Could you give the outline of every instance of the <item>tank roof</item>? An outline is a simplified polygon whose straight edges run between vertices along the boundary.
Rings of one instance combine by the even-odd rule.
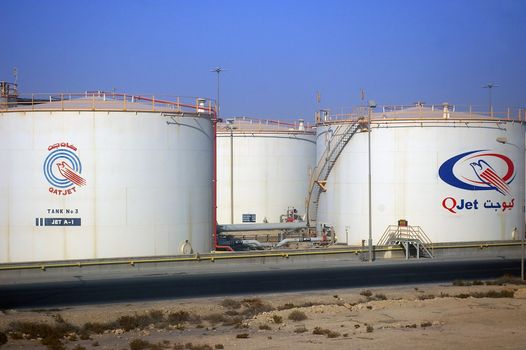
[[[294,121],[285,121],[266,119],[262,119],[247,117],[236,117],[232,118],[228,118],[217,124],[217,131],[220,133],[230,133],[231,131],[235,133],[272,133],[276,132],[287,133],[293,133],[314,134],[314,126],[309,123],[306,123],[301,119]]]
[[[10,100],[0,103],[0,112],[37,111],[129,111],[154,112],[177,113],[202,113],[211,115],[215,113],[215,106],[211,100],[195,98],[158,98],[155,96],[138,95],[95,91],[97,92],[71,93],[39,94],[31,94],[19,95],[15,101]]]

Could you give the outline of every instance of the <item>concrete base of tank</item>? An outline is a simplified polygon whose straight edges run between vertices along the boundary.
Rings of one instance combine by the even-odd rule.
[[[147,276],[152,274],[169,271],[173,273],[204,273],[213,269],[219,272],[232,272],[252,266],[269,268],[274,265],[278,268],[307,268],[316,267],[318,263],[331,262],[342,266],[367,264],[367,247],[355,246],[332,247],[304,250],[276,250],[266,251],[228,252],[174,256],[87,260],[19,263],[15,264],[0,264],[0,284],[40,283],[67,280],[77,280],[79,276],[90,279],[100,279]],[[420,258],[427,261],[438,260],[473,259],[488,259],[493,258],[516,259],[521,257],[521,241],[512,241],[445,243],[435,243],[432,250],[435,259]],[[390,261],[399,263],[405,259],[405,253],[400,246],[373,246],[374,260],[386,263]]]

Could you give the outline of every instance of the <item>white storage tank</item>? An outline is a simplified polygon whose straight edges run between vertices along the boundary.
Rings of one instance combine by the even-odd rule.
[[[301,120],[294,123],[241,117],[229,119],[224,123],[218,124],[217,143],[217,216],[219,224],[258,223],[278,223],[290,208],[296,209],[298,217],[304,217],[305,201],[309,180],[309,171],[314,167],[316,150],[314,129]]]
[[[371,188],[372,240],[375,245],[389,225],[397,225],[398,220],[403,219],[413,226],[420,226],[432,242],[487,241],[517,239],[524,231],[525,157],[524,110],[507,110],[502,113],[475,113],[470,107],[463,110],[451,105],[427,106],[421,104],[411,107],[378,107],[371,114]],[[312,220],[319,228],[323,225],[332,226],[336,234],[337,242],[355,245],[367,242],[369,233],[368,154],[368,114],[365,108],[363,113],[343,116],[330,116],[320,118],[317,126],[318,170],[335,154],[340,153],[331,169],[319,179],[326,190],[321,189],[318,203],[313,203],[316,196],[312,196],[309,213],[317,208],[317,213],[311,214]],[[333,150],[340,148],[340,152],[327,152],[328,147]]]
[[[210,107],[198,107],[201,101],[192,100],[186,104],[160,100],[156,98],[94,92],[81,94],[60,94],[52,96],[31,95],[15,105],[0,109],[0,162],[3,166],[0,175],[0,263],[12,262],[169,255],[185,252],[208,252],[211,248],[213,225],[212,215],[213,173],[213,113]]]

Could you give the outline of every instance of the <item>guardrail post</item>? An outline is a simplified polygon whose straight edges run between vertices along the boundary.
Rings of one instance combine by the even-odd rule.
[[[152,111],[155,111],[155,98],[156,97],[152,96]]]
[[[92,93],[92,110],[95,110],[95,95],[96,94]]]
[[[32,94],[32,101],[31,99],[32,110],[34,110],[34,94]]]
[[[123,110],[126,111],[126,103],[127,97],[125,93],[123,96]]]
[[[64,108],[64,101],[63,94],[61,94],[61,109],[63,112]]]

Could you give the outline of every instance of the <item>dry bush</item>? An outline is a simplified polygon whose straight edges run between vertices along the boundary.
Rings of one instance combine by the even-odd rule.
[[[386,295],[381,293],[378,293],[374,295],[374,298],[377,300],[387,300],[387,299]]]
[[[188,312],[184,311],[176,311],[178,312],[173,312],[169,313],[167,319],[169,323],[175,324],[189,322],[191,318],[190,314]]]
[[[227,321],[227,320],[223,314],[219,313],[213,313],[211,314],[210,314],[203,316],[203,319],[207,321],[211,324],[213,325]]]
[[[294,310],[289,314],[288,319],[294,321],[302,321],[307,319],[307,315],[303,312],[298,310]]]
[[[273,318],[274,323],[278,324],[282,323],[283,319],[281,316],[277,315],[272,315],[272,320]]]
[[[241,333],[243,334],[238,334],[237,333],[236,338],[243,339],[249,338],[249,334],[247,333]]]
[[[432,294],[422,294],[424,295],[419,295],[418,298],[420,300],[426,300],[433,299],[436,297]]]
[[[312,333],[312,334],[319,335],[325,335],[329,338],[335,338],[340,336],[341,334],[337,332],[332,331],[328,329],[326,329],[319,327],[315,327]]]
[[[74,350],[86,350],[86,349],[85,347],[78,344],[73,348],[71,349]]]
[[[224,299],[221,303],[222,306],[229,309],[239,309],[241,306],[241,302],[237,300],[226,298],[228,299]]]
[[[366,329],[367,333],[370,333],[374,331],[374,329],[372,325],[367,325]]]
[[[364,290],[360,292],[360,295],[367,297],[368,297],[372,296],[372,292],[369,290]]]
[[[5,333],[0,331],[0,346],[1,346],[7,343],[8,339],[6,334]]]
[[[277,310],[281,311],[282,310],[286,310],[291,309],[297,307],[292,303],[287,303],[283,305],[277,307]]]
[[[255,299],[243,299],[241,303],[245,308],[242,312],[243,315],[248,317],[252,317],[263,312],[268,312],[273,310],[272,306],[268,304],[263,302],[262,300],[258,298],[253,298]]]
[[[297,328],[293,331],[296,333],[304,333],[308,331],[308,329],[306,327],[302,326]]]
[[[272,329],[269,325],[265,324],[260,324],[258,328],[261,330],[270,330]]]
[[[428,321],[425,321],[421,323],[420,326],[420,327],[424,328],[432,326],[432,323]]]
[[[224,348],[223,344],[215,344],[214,349],[224,349]]]

